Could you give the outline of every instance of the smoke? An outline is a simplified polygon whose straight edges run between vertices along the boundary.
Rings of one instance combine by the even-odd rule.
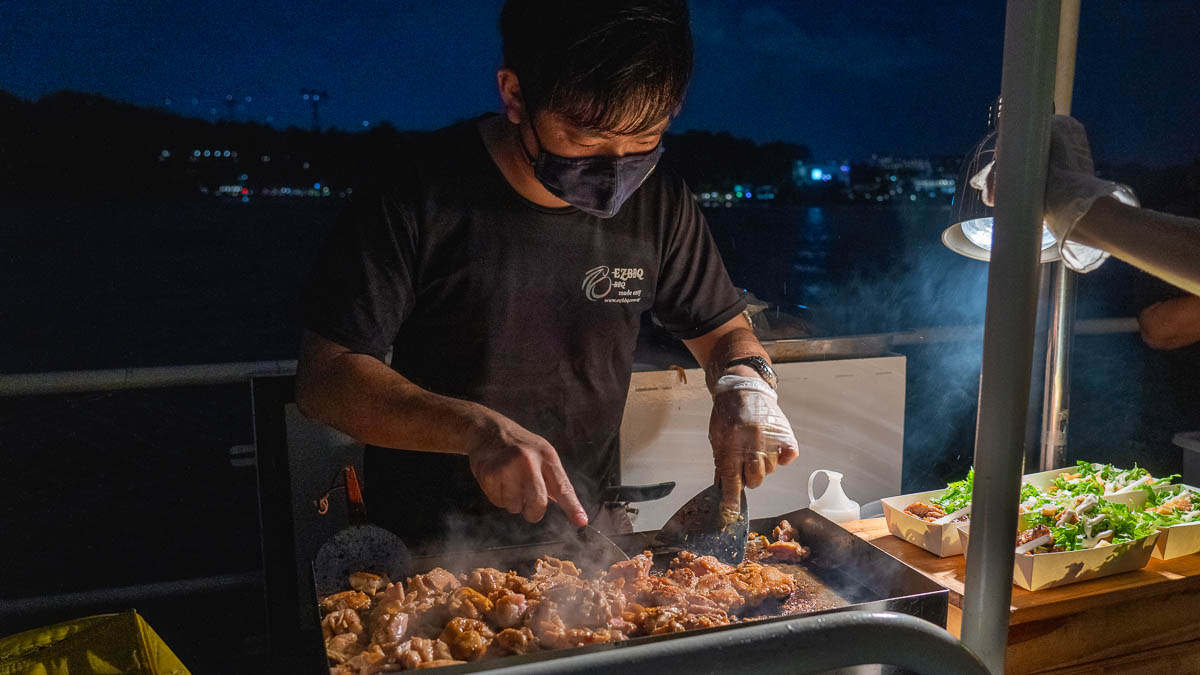
[[[810,260],[814,250],[825,258],[826,277],[798,285],[806,297],[787,300],[810,309],[811,319],[821,335],[847,335],[886,332],[896,334],[894,350],[908,357],[904,452],[904,492],[942,485],[946,479],[963,475],[971,463],[987,288],[987,264],[959,256],[941,245],[940,236],[948,221],[947,207],[921,207],[894,209],[859,207],[811,209],[806,218]]]

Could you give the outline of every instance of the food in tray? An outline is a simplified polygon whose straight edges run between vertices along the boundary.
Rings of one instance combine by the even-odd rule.
[[[1046,490],[1052,493],[1062,492],[1072,495],[1089,494],[1108,495],[1131,491],[1143,486],[1152,487],[1169,484],[1179,475],[1175,474],[1162,478],[1155,478],[1146,469],[1139,467],[1135,463],[1132,469],[1121,469],[1113,465],[1079,461],[1074,471],[1066,470],[1061,473]]]
[[[1157,527],[1165,527],[1200,522],[1200,492],[1186,485],[1173,485],[1161,490],[1148,490],[1148,500],[1142,513],[1143,518]]]
[[[439,567],[397,583],[373,574],[360,572],[350,575],[350,589],[321,599],[322,629],[332,675],[425,668],[503,656],[737,623],[770,602],[788,608],[795,594],[808,594],[793,577],[771,563],[799,561],[809,556],[809,550],[796,541],[798,533],[785,519],[774,531],[775,542],[754,534],[745,561],[735,567],[682,550],[662,572],[655,572],[650,551],[615,564],[594,578],[585,578],[573,562],[543,555],[530,576],[485,567],[458,575]]]
[[[947,491],[939,497],[931,499],[932,504],[928,504],[918,501],[906,507],[905,512],[928,522],[938,521],[952,514],[959,513],[951,522],[964,522],[969,520],[969,515],[963,511],[969,507],[972,495],[974,474],[972,468],[963,480],[952,482],[947,485]]]
[[[1157,528],[1142,518],[1138,512],[1126,505],[1108,501],[1093,493],[1071,495],[1064,490],[1044,491],[1026,483],[1022,488],[1020,510],[1025,529],[1017,535],[1017,553],[1032,554],[1082,550],[1131,541],[1153,534]]]

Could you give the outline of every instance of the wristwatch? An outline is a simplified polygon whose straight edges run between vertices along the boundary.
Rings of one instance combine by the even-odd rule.
[[[734,359],[725,364],[726,370],[734,366],[743,365],[747,366],[755,370],[772,389],[777,389],[778,378],[776,373],[768,362],[763,358],[759,356],[748,356]]]

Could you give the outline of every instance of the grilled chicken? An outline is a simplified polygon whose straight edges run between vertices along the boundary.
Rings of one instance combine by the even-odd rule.
[[[908,513],[924,520],[932,522],[948,515],[945,511],[938,506],[926,504],[922,502],[916,502],[906,507],[905,511]]]
[[[326,597],[321,601],[323,633],[332,674],[345,675],[418,669],[557,648],[563,648],[723,625],[740,620],[735,612],[750,611],[770,599],[785,599],[797,589],[792,576],[752,559],[735,566],[682,550],[663,573],[653,571],[653,555],[648,551],[613,565],[598,577],[583,577],[574,562],[546,556],[537,561],[530,577],[491,568],[477,568],[459,576],[439,567],[394,584],[378,574],[352,574],[349,590]],[[808,550],[795,541],[796,530],[785,521],[775,528],[773,544],[759,534],[756,559],[798,560],[808,556]]]

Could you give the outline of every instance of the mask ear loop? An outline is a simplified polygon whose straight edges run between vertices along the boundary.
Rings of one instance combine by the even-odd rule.
[[[524,142],[523,137],[520,132],[520,124],[518,124],[518,142],[527,161],[530,166],[536,166],[536,159],[529,151]],[[532,112],[528,117],[530,127],[537,145],[539,156],[544,151],[534,123]]]

